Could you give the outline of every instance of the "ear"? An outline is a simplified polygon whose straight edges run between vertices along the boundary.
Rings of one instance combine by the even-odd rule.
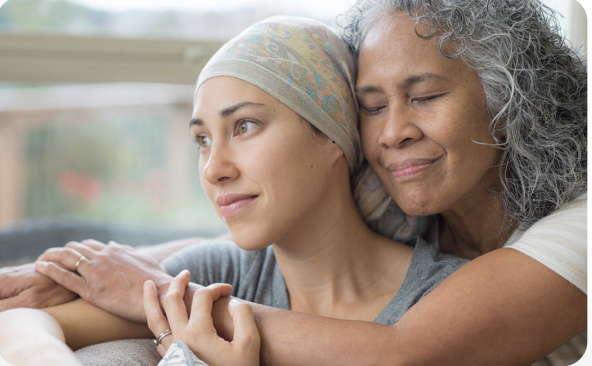
[[[327,137],[325,146],[327,155],[326,155],[330,160],[333,163],[337,162],[342,157],[347,163],[347,160],[343,151],[339,145],[333,141],[328,138]]]

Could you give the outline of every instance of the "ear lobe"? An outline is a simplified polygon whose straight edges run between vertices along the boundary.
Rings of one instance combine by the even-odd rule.
[[[327,144],[328,152],[328,156],[330,156],[331,157],[333,162],[337,161],[341,156],[344,156],[344,153],[340,146],[333,141],[329,144]]]

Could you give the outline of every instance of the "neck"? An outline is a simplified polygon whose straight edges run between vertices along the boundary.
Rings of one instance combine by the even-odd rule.
[[[287,286],[292,310],[326,316],[353,319],[373,320],[397,291],[405,276],[411,256],[412,248],[389,240],[371,231],[363,221],[354,203],[348,186],[346,191],[331,198],[327,197],[324,201],[329,202],[318,210],[286,240],[274,244],[274,252]],[[363,311],[361,305],[370,303],[376,305]]]
[[[447,211],[442,213],[442,218],[440,228],[440,250],[468,259],[473,259],[481,255],[502,247],[510,237],[516,227],[507,224],[496,198],[490,193],[484,191],[479,195],[479,199],[475,200],[470,204]]]

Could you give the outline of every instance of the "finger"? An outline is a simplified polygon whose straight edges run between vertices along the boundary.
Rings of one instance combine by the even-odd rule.
[[[49,248],[36,260],[41,261],[48,262],[48,261],[61,263],[67,268],[74,265],[76,260],[82,255],[81,253],[72,248],[58,247],[60,248]],[[67,263],[72,261],[75,257],[76,258],[73,263]]]
[[[175,277],[168,288],[167,294],[164,299],[163,303],[167,318],[171,327],[171,330],[175,333],[181,332],[186,326],[188,322],[188,318],[186,306],[183,300],[186,288],[189,283],[189,272],[184,270]]]
[[[204,361],[208,362],[208,355],[215,354],[223,354],[227,352],[229,345],[226,341],[219,337],[213,323],[213,320],[211,315],[213,302],[221,296],[225,296],[230,294],[232,286],[224,284],[214,284],[196,291],[194,295],[191,311],[191,316],[187,327],[190,331],[185,342],[197,352]]]
[[[124,244],[120,244],[116,242],[110,240],[107,246],[112,246],[120,248],[127,251],[134,250],[134,249],[132,246]]]
[[[215,283],[208,286],[206,287],[210,290],[209,292],[212,297],[212,302],[218,301],[217,300],[221,297],[229,296],[232,290],[232,285],[224,283]]]
[[[78,252],[82,255],[83,255],[90,260],[94,259],[97,255],[97,253],[101,251],[102,249],[100,246],[98,250],[96,250],[92,247],[81,242],[69,242],[63,247],[65,248],[69,248],[74,250]],[[104,243],[103,245],[103,249],[105,247]]]
[[[230,293],[232,286],[225,284],[214,284],[207,287],[198,289],[194,295],[191,310],[191,318],[189,322],[189,327],[193,327],[203,335],[216,332],[213,323],[211,315],[213,303],[222,296],[226,296]]]
[[[144,284],[143,301],[144,309],[146,314],[148,327],[157,339],[163,331],[170,330],[169,324],[161,309],[155,284],[151,280],[147,280]],[[157,347],[157,352],[163,357],[173,340],[172,334],[161,339],[161,343]]]
[[[238,301],[233,299],[229,304],[229,312],[234,324],[234,334],[232,343],[236,345],[243,350],[260,350],[260,335],[256,325],[252,308],[248,303]]]
[[[16,296],[7,298],[0,300],[0,312],[11,309],[17,308],[28,307],[30,308],[32,306],[28,306],[23,302],[22,297],[22,293]]]
[[[103,250],[106,246],[107,245],[99,241],[92,239],[86,239],[80,242],[80,243],[87,246],[92,249],[96,251],[98,251]]]
[[[164,358],[167,352],[169,345],[166,349],[162,343],[157,347],[157,351],[161,358]]]
[[[143,289],[143,304],[146,315],[148,327],[156,337],[165,330],[169,328],[168,322],[161,309],[157,294],[156,286],[151,280],[147,280],[144,284]]]
[[[86,280],[74,273],[68,270],[63,268],[57,264],[52,262],[37,261],[35,264],[35,270],[40,273],[48,277],[69,290],[78,294],[81,294],[86,286]]]
[[[49,248],[44,254],[40,256],[38,260],[44,262],[55,262],[61,264],[61,266],[71,271],[78,271],[81,275],[83,272],[83,268],[90,263],[92,263],[92,258],[95,258],[94,252],[83,246],[78,246],[78,242],[68,247],[60,248]],[[82,261],[78,262],[83,256],[84,256]],[[78,263],[78,268],[76,265]]]
[[[228,284],[224,283],[214,283],[207,287],[201,288],[194,293],[193,298],[193,302],[191,305],[191,315],[196,310],[196,314],[203,313],[212,314],[212,306],[214,302],[223,296],[228,296],[232,290],[232,286]],[[197,298],[197,302],[195,301]]]

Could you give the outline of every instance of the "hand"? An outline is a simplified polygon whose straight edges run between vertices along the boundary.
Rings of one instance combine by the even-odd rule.
[[[171,336],[164,337],[157,350],[163,356],[170,345],[177,340],[182,340],[200,358],[212,366],[223,365],[259,365],[260,337],[250,305],[232,299],[229,304],[229,312],[234,323],[234,334],[233,341],[229,342],[218,336],[211,316],[212,304],[222,296],[229,296],[232,286],[224,284],[215,284],[202,288],[195,292],[191,309],[191,315],[188,317],[185,305],[182,300],[189,281],[189,275],[188,271],[182,271],[171,284],[164,300],[164,306],[168,319],[164,316],[157,298],[156,289],[153,283],[147,281],[144,288],[144,305],[148,320],[148,325],[156,337],[169,328],[172,332]]]
[[[93,240],[86,240],[80,243],[76,242],[70,242],[63,248],[53,248],[46,251],[39,259],[35,266],[36,271],[48,276],[66,288],[78,294],[86,301],[111,313],[132,321],[145,323],[146,319],[142,304],[143,284],[148,278],[160,285],[173,279],[160,264],[150,256],[136,251],[130,247],[111,242],[107,245]],[[76,268],[76,263],[83,256],[85,257]]]
[[[0,268],[0,311],[16,308],[36,308],[40,309],[65,303],[73,300],[79,296],[58,284],[50,278],[36,272],[34,263],[17,266]]]

